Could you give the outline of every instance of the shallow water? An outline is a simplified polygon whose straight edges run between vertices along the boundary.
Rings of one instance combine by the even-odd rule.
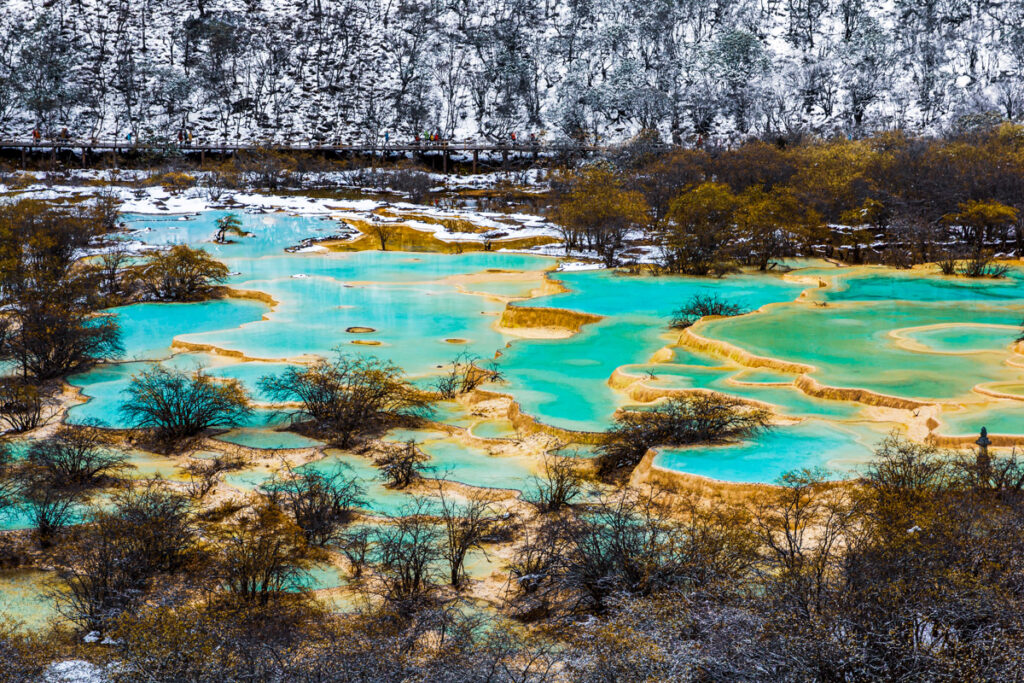
[[[515,428],[511,421],[507,420],[481,421],[473,425],[470,431],[473,436],[484,439],[513,439],[518,437],[519,433]]]
[[[943,426],[937,431],[944,435],[977,435],[982,427],[986,427],[991,434],[1003,434],[1024,435],[1024,402],[1016,400],[999,400],[980,406],[969,406],[963,409],[944,411],[940,417]]]
[[[49,594],[55,585],[56,573],[37,570],[0,570],[0,620],[7,626],[19,626],[27,630],[40,629],[49,625],[59,617],[54,601]]]
[[[863,388],[878,392],[911,398],[950,399],[967,394],[975,384],[1024,377],[1024,370],[1008,368],[1005,363],[1013,337],[1006,327],[1006,343],[1002,349],[992,349],[992,325],[1015,326],[1024,314],[1024,299],[995,305],[991,302],[957,302],[905,304],[897,302],[847,302],[822,308],[799,303],[781,305],[759,315],[710,321],[698,328],[701,335],[735,344],[755,354],[815,366],[813,376],[825,385]],[[943,353],[924,353],[903,348],[891,335],[892,331],[948,323],[971,324],[939,335],[931,343],[943,345]]]
[[[322,445],[322,442],[310,438],[294,432],[268,429],[234,429],[226,433],[218,435],[214,439],[247,447],[261,449],[293,449],[313,447]]]
[[[834,477],[845,478],[855,475],[860,467],[870,456],[872,447],[885,436],[885,429],[862,424],[842,425],[815,420],[807,420],[795,425],[777,427],[751,441],[722,446],[660,449],[653,462],[658,466],[725,481],[756,483],[775,481],[785,471],[823,467]]]
[[[1004,351],[1019,334],[1018,328],[1001,325],[974,325],[964,324],[951,327],[930,328],[905,331],[902,336],[933,352],[951,354],[963,354],[987,351]]]

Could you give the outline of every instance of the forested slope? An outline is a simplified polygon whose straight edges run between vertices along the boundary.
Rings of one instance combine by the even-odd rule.
[[[175,137],[184,126],[202,140],[370,141],[388,132],[394,141],[426,130],[457,137],[506,138],[511,132],[544,134],[547,139],[623,140],[646,128],[671,141],[801,132],[850,134],[893,127],[929,132],[963,124],[965,115],[1020,119],[1024,110],[1024,1],[1000,0],[2,0],[0,15],[0,134],[26,136],[38,124],[46,134],[67,127],[77,137]]]

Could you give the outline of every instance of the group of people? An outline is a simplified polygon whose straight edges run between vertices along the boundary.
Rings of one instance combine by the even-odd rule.
[[[537,144],[539,141],[537,134],[533,132],[530,132],[528,137],[527,142],[532,145]],[[518,134],[516,131],[512,131],[509,135],[510,141],[514,144],[519,141]]]
[[[179,147],[193,144],[193,135],[191,130],[182,129],[177,132],[177,140]],[[66,142],[71,140],[71,135],[67,127],[63,127],[57,135],[52,137],[55,141]],[[36,126],[31,133],[33,143],[38,144],[42,141],[43,137],[41,130]],[[129,145],[138,141],[132,131],[127,131],[125,138]]]
[[[415,133],[414,142],[418,145],[425,142],[432,144],[445,144],[450,141],[439,132],[425,131],[421,133]],[[179,146],[191,146],[193,142],[193,134],[191,130],[181,128],[177,133],[177,141]],[[64,127],[54,139],[61,141],[69,141],[71,137],[68,128]],[[37,127],[32,130],[32,141],[37,144],[43,140],[41,130]],[[138,138],[132,131],[128,131],[125,138],[130,146],[133,142],[138,144]],[[536,133],[530,132],[528,141],[532,146],[540,141]],[[519,141],[517,132],[513,131],[509,133],[509,141],[514,145]],[[384,146],[388,146],[390,142],[390,133],[386,131],[383,135]]]
[[[53,138],[58,141],[67,142],[72,138],[67,127],[63,127],[59,133]],[[42,138],[42,134],[38,127],[37,127],[32,130],[32,136],[33,142],[37,144],[41,142]]]
[[[422,134],[416,133],[414,137],[414,141],[417,145],[423,142],[434,144],[446,143],[449,140],[440,133],[436,132],[423,131]],[[531,132],[528,137],[527,142],[532,145],[538,144],[539,139],[536,133]],[[509,141],[514,145],[519,141],[519,137],[516,131],[509,132]],[[389,133],[384,133],[384,145],[389,144]]]
[[[436,144],[447,142],[447,140],[440,132],[434,132],[424,131],[421,138],[421,133],[416,133],[414,137],[414,141],[417,145],[424,141],[429,143]],[[387,145],[388,139],[388,134],[385,132],[385,142]]]

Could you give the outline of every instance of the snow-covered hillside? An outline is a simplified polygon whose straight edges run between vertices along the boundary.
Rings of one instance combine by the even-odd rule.
[[[426,131],[457,138],[506,138],[512,133],[604,141],[624,139],[647,127],[668,141],[802,131],[850,134],[890,127],[931,130],[962,124],[975,116],[1021,118],[1024,105],[1024,2],[1017,0],[0,0],[0,135],[26,137],[35,125],[52,134],[66,126],[77,137],[176,138],[182,128],[204,141],[357,142],[406,139]]]

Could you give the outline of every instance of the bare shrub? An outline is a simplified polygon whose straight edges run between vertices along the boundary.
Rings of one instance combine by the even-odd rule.
[[[319,433],[338,442],[341,447],[349,446],[356,434],[378,428],[396,419],[418,415],[427,409],[427,404],[420,392],[406,380],[401,369],[392,363],[371,357],[348,354],[340,350],[333,361],[321,360],[309,366],[288,368],[282,375],[262,377],[258,385],[275,401],[302,403],[302,409],[292,412],[292,420],[312,419]]]
[[[298,527],[302,530],[308,545],[323,546],[337,539],[342,530],[353,518],[356,508],[364,504],[364,490],[355,477],[340,471],[329,474],[310,469],[297,471],[289,470],[285,475],[276,477],[262,487],[271,502],[289,513]]]
[[[229,272],[227,266],[212,257],[202,249],[194,249],[184,245],[177,245],[168,250],[155,253],[141,269],[140,280],[154,300],[182,302],[200,300],[210,295],[213,287],[227,279]]]
[[[524,497],[543,513],[555,513],[573,504],[585,491],[585,479],[583,467],[579,460],[551,455],[546,455],[544,461],[543,476],[535,477],[532,489]]]
[[[380,475],[391,489],[405,489],[415,481],[421,478],[426,468],[425,463],[430,459],[425,454],[418,450],[414,440],[410,440],[402,444],[387,444],[383,453],[377,456],[374,461],[374,465],[379,469]]]
[[[219,380],[204,374],[201,369],[193,373],[157,366],[132,377],[125,394],[126,399],[121,408],[122,412],[135,428],[150,431],[160,446],[168,450],[178,448],[184,440],[197,435],[208,428],[230,426],[238,423],[252,412],[248,396],[240,382],[233,380]]]
[[[686,304],[673,312],[670,327],[677,329],[682,329],[692,326],[696,321],[705,316],[735,316],[744,313],[744,309],[737,304],[729,302],[723,299],[716,293],[699,293],[692,296]]]
[[[413,203],[423,203],[429,194],[435,183],[429,174],[416,170],[404,169],[387,174],[387,186],[391,189],[403,194]]]
[[[86,489],[98,486],[130,466],[126,454],[114,448],[111,440],[105,431],[95,425],[85,426],[62,426],[51,436],[32,443],[27,452],[26,461],[33,467],[43,472],[51,487],[65,489]]]
[[[41,387],[18,377],[7,376],[0,378],[0,424],[6,425],[7,429],[13,433],[20,433],[32,430],[43,424],[44,412],[51,400],[49,394]]]
[[[498,382],[502,381],[502,375],[496,363],[492,361],[481,367],[482,358],[467,351],[462,351],[449,364],[444,373],[435,383],[435,387],[440,397],[444,399],[452,399],[457,396],[471,392],[483,384],[490,382]]]
[[[625,470],[630,471],[651,447],[658,445],[685,445],[701,443],[713,443],[752,436],[770,427],[772,411],[754,406],[740,399],[721,394],[708,392],[673,398],[648,410],[625,411],[617,418],[614,426],[607,432],[596,461],[599,474],[604,477],[610,477]]]
[[[995,262],[991,255],[986,253],[978,253],[973,257],[961,262],[957,266],[957,273],[965,277],[974,278],[979,278],[983,277],[997,279],[1005,277],[1012,269],[1008,265]]]

